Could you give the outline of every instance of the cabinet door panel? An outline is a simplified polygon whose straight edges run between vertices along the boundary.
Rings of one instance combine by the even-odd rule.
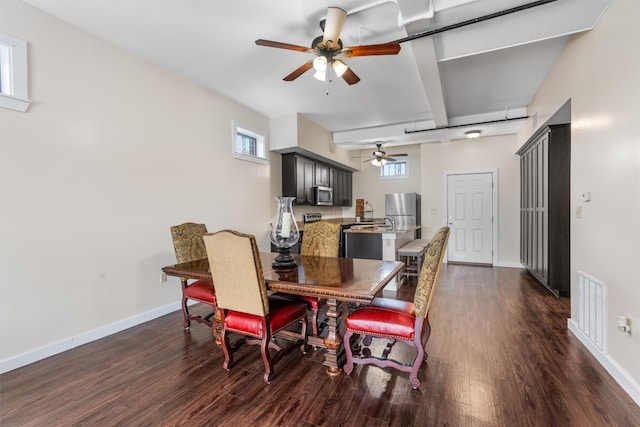
[[[314,165],[315,174],[314,185],[330,187],[330,177],[329,166],[316,162]]]
[[[311,160],[304,159],[303,168],[303,173],[304,177],[302,185],[306,196],[305,198],[307,204],[313,204],[314,202],[313,186],[314,178],[314,164]]]

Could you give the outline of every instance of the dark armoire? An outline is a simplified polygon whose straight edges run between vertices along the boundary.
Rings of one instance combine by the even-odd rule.
[[[521,262],[536,279],[557,296],[570,297],[570,180],[571,142],[570,125],[566,124],[542,126],[517,152],[520,157],[521,189],[520,206],[520,236],[521,240],[520,255]]]

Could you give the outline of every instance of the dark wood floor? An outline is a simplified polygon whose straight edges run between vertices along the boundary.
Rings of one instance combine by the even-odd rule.
[[[415,392],[408,383],[407,374],[358,365],[352,375],[331,379],[325,375],[321,349],[303,356],[295,351],[277,365],[273,383],[264,385],[260,354],[254,346],[241,351],[231,372],[222,370],[222,352],[203,325],[194,324],[191,333],[183,333],[180,311],[167,316],[0,376],[0,426],[219,426],[317,426],[640,426],[640,409],[567,329],[570,301],[553,297],[521,270],[453,265],[444,266],[431,311],[432,336],[427,346],[429,361],[421,370],[422,388]],[[403,288],[401,297],[411,297],[414,289],[410,284]],[[404,356],[399,344],[392,349],[400,357]]]

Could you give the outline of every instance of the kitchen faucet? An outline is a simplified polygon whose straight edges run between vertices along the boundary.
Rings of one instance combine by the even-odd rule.
[[[388,219],[389,221],[389,222],[391,226],[392,230],[395,229],[395,223],[394,218],[390,217],[385,217],[384,220],[385,226]]]

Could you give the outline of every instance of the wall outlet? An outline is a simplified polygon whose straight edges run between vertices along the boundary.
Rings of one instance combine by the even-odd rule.
[[[160,275],[160,283],[168,282],[167,281],[167,275],[166,273],[162,271]]]
[[[631,333],[631,327],[629,319],[627,316],[617,316],[616,321],[617,319],[617,324],[619,332]]]

